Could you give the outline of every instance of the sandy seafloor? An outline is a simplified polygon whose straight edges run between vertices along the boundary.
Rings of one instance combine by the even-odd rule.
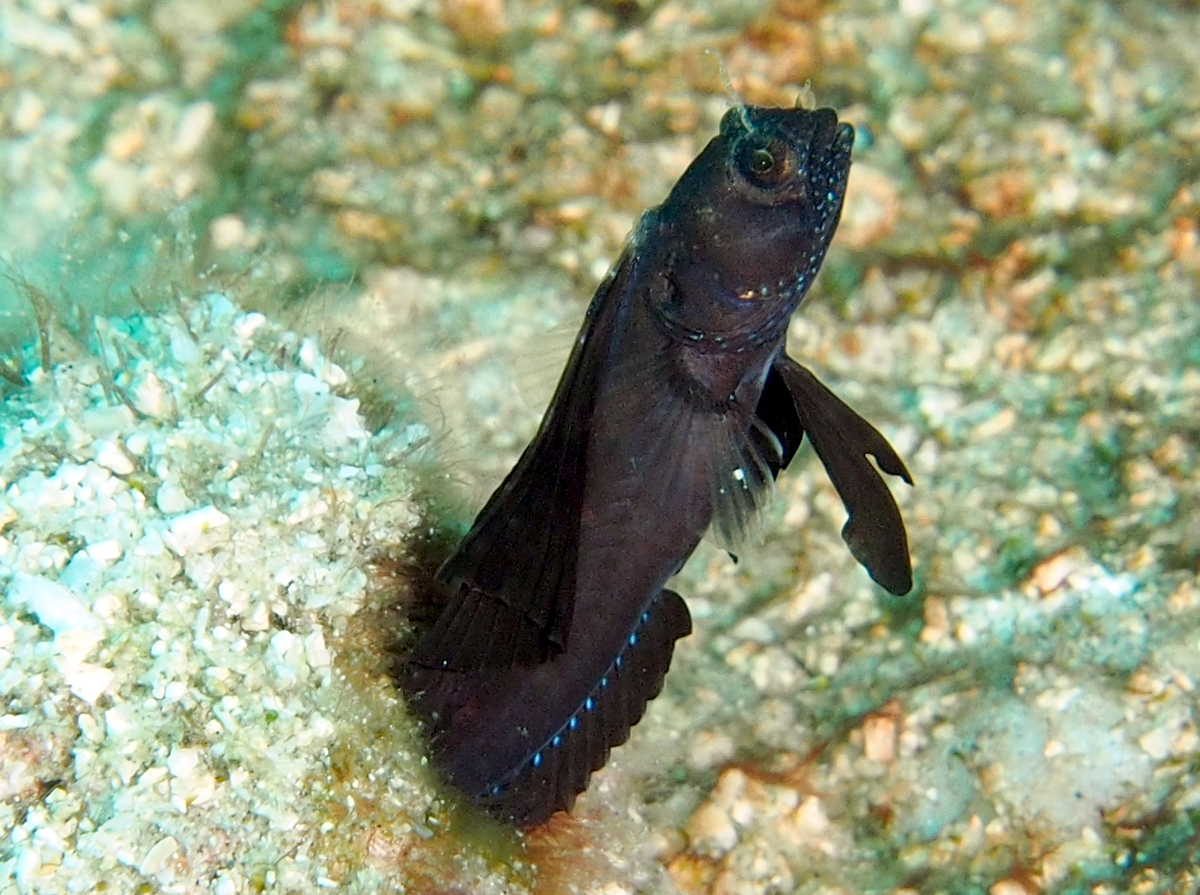
[[[1193,893],[1200,890],[1200,486],[1200,11],[1194,3],[820,0],[598,0],[591,4],[480,0],[0,2],[0,778],[0,892],[806,893],[990,893]],[[660,697],[567,819],[518,837],[458,806],[423,763],[419,736],[386,675],[386,631],[402,627],[407,546],[427,527],[463,523],[531,437],[558,363],[548,331],[573,325],[640,211],[660,200],[729,107],[712,48],[747,101],[791,105],[805,84],[859,129],[850,194],[835,249],[790,334],[791,350],[884,431],[911,467],[917,486],[895,489],[909,528],[918,586],[899,600],[874,587],[840,543],[841,505],[811,455],[783,476],[760,543],[745,547],[738,564],[704,544],[677,582],[695,617]]]

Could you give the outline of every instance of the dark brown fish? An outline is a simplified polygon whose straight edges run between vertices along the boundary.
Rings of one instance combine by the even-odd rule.
[[[721,538],[735,538],[754,515],[807,434],[850,514],[842,536],[875,580],[897,595],[911,589],[907,536],[897,506],[868,456],[885,472],[911,481],[903,463],[879,433],[784,352],[788,322],[816,275],[838,222],[848,175],[853,131],[833,111],[736,107],[659,208],[647,212],[591,304],[563,376],[537,434],[439,574],[454,596],[410,656],[402,681],[412,705],[427,722],[434,762],[456,786],[496,816],[522,827],[534,824],[569,806],[660,690],[676,640],[692,630],[684,600],[665,587],[711,526]]]

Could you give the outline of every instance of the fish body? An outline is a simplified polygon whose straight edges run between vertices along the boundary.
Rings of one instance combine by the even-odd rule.
[[[719,134],[707,145],[659,207],[646,213],[591,304],[563,376],[535,437],[438,575],[453,596],[413,651],[401,682],[430,733],[432,757],[449,780],[491,813],[518,826],[531,826],[567,808],[660,691],[676,640],[692,630],[686,604],[666,586],[709,529],[731,542],[748,526],[807,433],[851,515],[842,535],[874,578],[898,594],[912,586],[906,537],[897,507],[867,454],[886,472],[908,478],[904,465],[878,433],[784,352],[787,326],[818,270],[839,219],[854,132],[830,110],[737,108],[725,115]]]

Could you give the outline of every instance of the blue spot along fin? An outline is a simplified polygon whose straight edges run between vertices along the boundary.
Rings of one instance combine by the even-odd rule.
[[[577,706],[562,707],[563,724],[550,739],[531,752],[523,764],[475,795],[475,800],[488,812],[519,827],[528,827],[544,822],[557,810],[570,810],[578,793],[586,788],[591,773],[603,766],[612,748],[625,742],[633,725],[639,721],[648,702],[660,693],[676,640],[691,633],[691,618],[683,599],[674,591],[663,589],[642,614],[623,647],[587,697]]]

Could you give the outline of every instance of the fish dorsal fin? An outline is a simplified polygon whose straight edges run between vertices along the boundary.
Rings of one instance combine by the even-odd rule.
[[[478,515],[466,538],[438,572],[438,578],[451,587],[453,596],[430,631],[418,643],[413,660],[427,667],[460,671],[539,662],[566,647],[573,607],[580,515],[586,479],[586,455],[597,390],[617,318],[621,315],[634,266],[629,259],[636,251],[636,239],[592,300],[586,319],[539,430],[514,467]]]
[[[558,323],[536,334],[533,339],[536,344],[515,361],[514,378],[518,397],[527,408],[541,412],[546,410],[555,391],[555,386],[575,343],[579,331],[578,321]]]

